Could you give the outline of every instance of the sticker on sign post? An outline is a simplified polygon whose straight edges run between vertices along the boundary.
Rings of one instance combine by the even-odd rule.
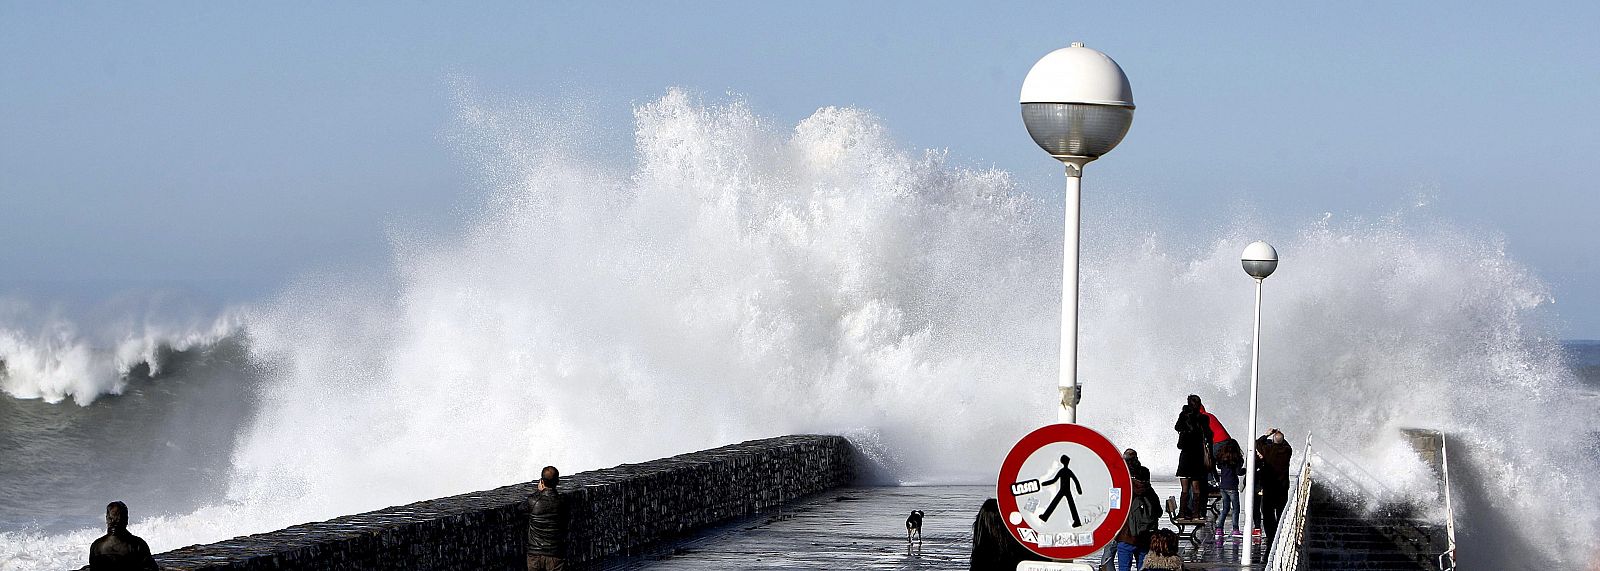
[[[997,497],[1002,517],[1009,532],[1034,554],[1053,559],[1070,559],[1094,553],[1114,538],[1126,520],[1131,490],[1130,474],[1117,448],[1098,432],[1077,424],[1055,424],[1040,428],[1023,437],[1008,454],[999,475]]]

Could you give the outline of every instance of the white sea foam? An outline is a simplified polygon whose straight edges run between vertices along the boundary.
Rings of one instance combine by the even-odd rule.
[[[160,549],[531,478],[546,463],[573,472],[787,432],[832,432],[850,435],[891,481],[986,482],[1015,438],[1053,417],[1062,219],[1059,204],[1020,191],[1005,172],[954,166],[942,153],[904,151],[872,116],[855,109],[823,108],[791,129],[779,129],[738,101],[708,105],[679,90],[636,108],[635,163],[622,168],[584,154],[585,127],[568,124],[559,110],[493,105],[466,97],[457,140],[491,191],[460,237],[397,239],[391,281],[326,275],[308,278],[244,317],[253,353],[270,371],[258,416],[237,442],[229,496],[210,509],[135,526]],[[1556,434],[1579,438],[1595,411],[1567,398],[1577,389],[1556,356],[1547,289],[1496,240],[1411,212],[1373,220],[1327,217],[1289,229],[1238,225],[1196,239],[1167,232],[1131,200],[1087,210],[1081,365],[1086,394],[1079,418],[1170,474],[1176,459],[1171,423],[1186,394],[1199,393],[1237,436],[1243,436],[1253,292],[1237,261],[1244,243],[1272,240],[1285,260],[1264,295],[1262,422],[1299,438],[1312,431],[1396,488],[1431,502],[1396,429],[1416,425],[1448,430],[1507,494],[1494,506],[1531,529],[1563,528],[1567,537],[1596,537],[1592,501],[1596,460],[1538,446]],[[83,534],[38,539],[71,560],[81,560]],[[1590,541],[1548,551],[1578,562],[1595,548]]]

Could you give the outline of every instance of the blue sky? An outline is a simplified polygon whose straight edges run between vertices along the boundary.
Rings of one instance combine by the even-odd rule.
[[[245,300],[267,294],[308,269],[381,265],[389,224],[446,229],[457,223],[474,182],[449,142],[456,82],[524,100],[579,101],[625,130],[630,106],[680,86],[714,99],[734,92],[777,121],[794,122],[826,104],[870,109],[906,146],[948,149],[956,162],[1007,169],[1028,192],[1058,193],[1058,166],[1041,155],[1020,126],[1015,99],[1021,79],[1036,58],[1073,40],[1112,54],[1130,75],[1139,107],[1133,131],[1114,155],[1091,166],[1086,192],[1127,190],[1151,197],[1194,228],[1214,225],[1244,205],[1284,220],[1303,222],[1323,212],[1377,217],[1427,195],[1437,215],[1470,228],[1504,235],[1508,249],[1552,285],[1567,338],[1600,338],[1600,192],[1600,107],[1592,102],[1600,88],[1600,9],[1591,3],[1439,6],[1421,3],[1124,6],[1120,3],[538,3],[445,5],[441,3],[0,3],[0,290],[169,284]]]

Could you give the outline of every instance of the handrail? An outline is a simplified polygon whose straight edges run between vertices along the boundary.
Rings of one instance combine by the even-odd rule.
[[[1454,570],[1456,566],[1455,554],[1456,548],[1456,542],[1454,526],[1455,521],[1451,496],[1447,447],[1444,433],[1440,430],[1441,465],[1443,476],[1445,498],[1447,541],[1447,549],[1438,556],[1440,571]]]
[[[1324,458],[1324,468],[1341,475],[1366,496],[1377,500],[1381,503],[1394,500],[1397,494],[1380,480],[1362,468],[1359,463],[1352,462],[1348,455],[1336,448],[1324,444],[1319,451],[1332,451],[1344,461],[1337,463],[1328,463]],[[1455,559],[1456,544],[1454,530],[1454,516],[1448,470],[1448,455],[1443,431],[1434,430],[1423,431],[1439,437],[1440,455],[1440,467],[1444,488],[1445,501],[1447,545],[1446,550],[1437,556],[1440,571],[1453,571],[1457,567]],[[1375,484],[1382,494],[1375,494],[1369,484]],[[1354,473],[1347,470],[1354,467]],[[1358,474],[1363,477],[1356,477],[1352,474]]]
[[[1286,507],[1285,513],[1286,517],[1281,520],[1275,534],[1265,567],[1266,571],[1299,571],[1306,568],[1306,561],[1303,556],[1306,550],[1306,535],[1305,530],[1312,485],[1312,435],[1308,433],[1299,478]]]
[[[1317,459],[1319,468],[1341,476],[1370,497],[1393,497],[1393,490],[1350,459],[1348,455],[1327,443],[1319,442],[1316,450],[1312,449],[1312,437],[1308,433],[1299,480],[1285,509],[1284,516],[1273,539],[1273,545],[1264,568],[1268,571],[1300,571],[1305,569],[1306,534],[1305,527],[1313,482],[1313,458]],[[1456,541],[1454,529],[1454,515],[1448,468],[1448,454],[1443,432],[1437,432],[1440,438],[1441,462],[1445,492],[1446,528],[1448,548],[1438,556],[1440,571],[1452,571],[1456,569]],[[1331,450],[1343,462],[1331,462],[1323,454]],[[1374,494],[1370,486],[1383,490],[1385,496]],[[1355,468],[1355,473],[1348,471],[1349,466]]]
[[[1360,463],[1356,462],[1340,449],[1324,443],[1321,448],[1324,451],[1331,451],[1338,455],[1341,462],[1329,463],[1326,467],[1331,469],[1343,476],[1368,496],[1383,502],[1393,498],[1398,495],[1382,481],[1363,468]],[[1354,468],[1360,475],[1365,477],[1365,483],[1354,477],[1346,468]],[[1380,494],[1374,493],[1368,484],[1374,484],[1384,493]]]

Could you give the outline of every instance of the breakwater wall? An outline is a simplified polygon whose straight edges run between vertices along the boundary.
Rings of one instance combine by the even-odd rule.
[[[856,458],[848,440],[838,436],[798,435],[751,441],[642,463],[564,475],[561,484],[569,517],[568,560],[574,566],[630,551],[651,542],[774,508],[804,496],[851,483],[856,473]],[[306,569],[370,570],[467,570],[524,569],[527,516],[521,504],[537,487],[531,482],[362,513],[209,544],[185,547],[155,556],[165,570],[257,570]]]

